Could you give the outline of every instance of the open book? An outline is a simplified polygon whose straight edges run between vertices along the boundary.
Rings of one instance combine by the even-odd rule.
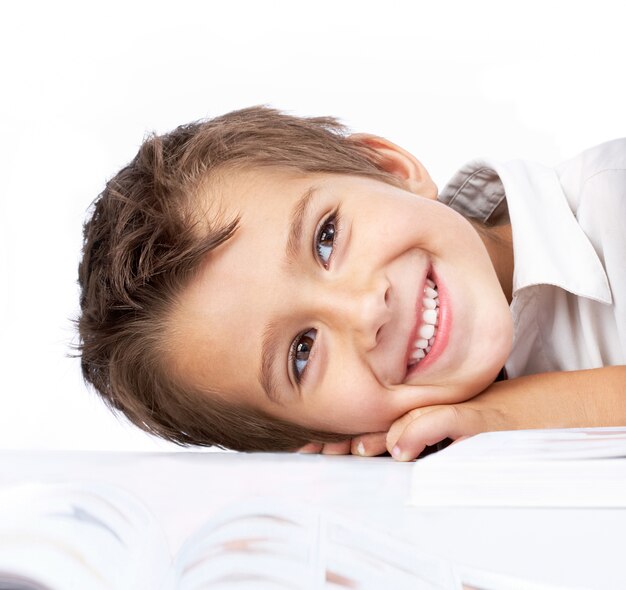
[[[417,461],[413,467],[410,504],[417,506],[600,507],[605,508],[626,508],[626,427],[606,427],[494,432],[482,433],[459,442]]]
[[[416,554],[410,545],[332,514],[282,499],[252,498],[249,502],[224,510],[190,537],[175,557],[171,558],[165,536],[154,517],[137,498],[119,487],[87,482],[68,485],[61,484],[23,485],[4,491],[0,497],[0,589],[23,590],[159,589],[246,588],[262,590],[266,588],[367,588],[458,589],[462,587],[452,566],[442,559]]]

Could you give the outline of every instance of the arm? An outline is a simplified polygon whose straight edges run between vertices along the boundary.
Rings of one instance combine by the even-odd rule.
[[[411,411],[396,421],[387,434],[386,447],[397,460],[412,460],[428,445],[433,444],[447,437],[455,439],[485,431],[500,430],[605,426],[626,426],[626,366],[612,366],[594,369],[564,372],[543,373],[495,383],[475,397],[463,403],[420,408]],[[400,448],[397,454],[392,452],[396,446]]]

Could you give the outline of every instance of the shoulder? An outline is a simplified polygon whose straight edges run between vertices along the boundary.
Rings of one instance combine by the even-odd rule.
[[[576,156],[562,163],[557,169],[567,169],[568,167],[575,166],[585,173],[584,175],[597,173],[603,170],[615,168],[622,169],[626,168],[626,138],[619,138],[588,148]]]
[[[574,211],[577,211],[582,201],[592,199],[612,200],[617,199],[622,202],[626,201],[626,138],[620,138],[591,147],[556,167],[556,171],[564,191]]]
[[[614,300],[620,302],[620,309],[626,298],[626,233],[623,229],[626,223],[626,138],[604,143],[586,150],[576,157],[560,165],[557,170],[565,195],[569,201],[577,222],[596,251],[608,277]],[[626,340],[626,331],[621,338]]]

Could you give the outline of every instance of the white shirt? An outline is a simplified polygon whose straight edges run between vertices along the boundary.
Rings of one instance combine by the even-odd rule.
[[[489,159],[477,159],[463,167],[443,190],[439,199],[465,215],[492,225],[510,222],[512,227],[514,262],[512,313],[514,324],[513,348],[505,366],[510,378],[542,372],[583,369],[626,364],[626,139],[618,139],[592,148],[553,169],[536,163],[524,161],[499,162]]]

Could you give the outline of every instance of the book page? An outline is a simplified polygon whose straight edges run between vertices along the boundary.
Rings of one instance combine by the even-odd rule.
[[[591,428],[544,429],[510,431],[484,432],[454,444],[436,454],[428,457],[428,461],[441,461],[463,459],[494,461],[499,459],[512,460],[564,460],[613,458],[626,457],[626,427],[599,427]]]
[[[605,427],[600,428],[588,428],[485,432],[458,442],[437,453],[416,462],[413,467],[410,503],[415,506],[443,506],[578,507],[626,508],[626,427]]]
[[[141,502],[128,492],[116,486],[89,482],[68,484],[26,484],[13,486],[0,492],[0,588],[31,590],[62,590],[73,588],[84,590],[159,589],[167,578],[171,561],[165,538],[156,521]]]
[[[386,588],[420,590],[460,590],[461,585],[450,563],[438,557],[420,554],[408,543],[322,508],[273,498],[256,498],[221,512],[186,542],[175,560],[175,569],[179,590],[189,590],[207,587],[217,590],[221,588],[298,588],[346,588],[375,589]]]

